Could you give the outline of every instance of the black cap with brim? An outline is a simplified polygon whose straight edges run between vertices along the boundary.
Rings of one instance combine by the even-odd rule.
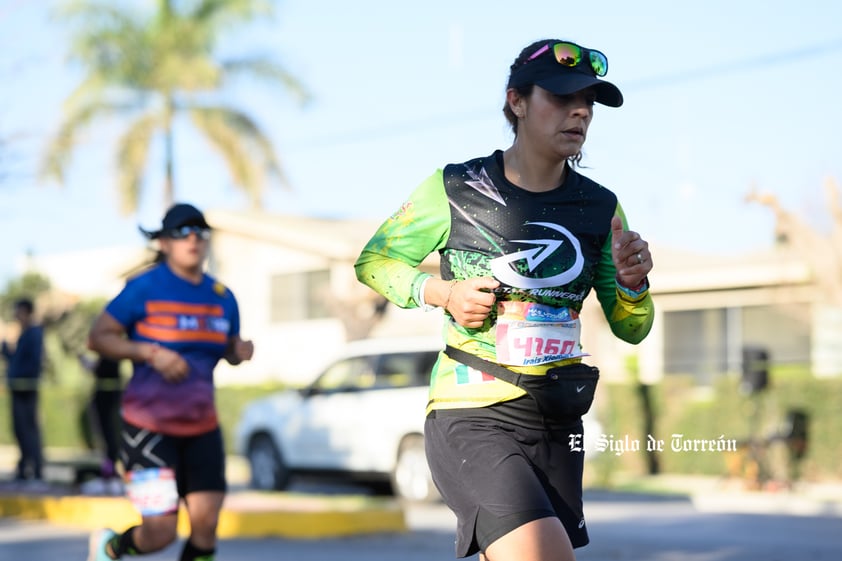
[[[174,205],[168,210],[163,219],[161,229],[156,231],[149,231],[139,226],[139,230],[149,239],[156,239],[161,237],[163,233],[185,226],[197,226],[209,229],[211,228],[206,221],[202,213],[195,207],[189,204],[183,203],[179,203]]]
[[[623,97],[618,87],[607,81],[600,79],[592,73],[587,73],[579,67],[569,68],[559,64],[551,58],[539,57],[522,65],[513,72],[507,87],[514,88],[530,85],[536,85],[556,95],[568,95],[590,87],[594,87],[596,94],[596,102],[612,107],[620,107],[623,102]]]

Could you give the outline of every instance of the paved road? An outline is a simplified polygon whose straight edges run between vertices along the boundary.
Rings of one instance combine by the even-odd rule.
[[[751,514],[699,512],[689,500],[603,494],[590,494],[586,501],[592,544],[577,552],[580,561],[842,561],[842,518],[835,515],[813,516],[786,514]],[[262,559],[306,561],[449,561],[453,559],[453,517],[443,506],[409,509],[407,517],[412,531],[406,534],[370,536],[317,541],[273,539],[228,540],[220,543],[218,559],[228,561],[248,561]],[[11,560],[24,559],[33,561],[84,560],[87,548],[86,536],[81,532],[39,523],[0,519],[0,557]],[[142,558],[149,561],[176,560],[180,549],[174,545],[168,551]]]
[[[606,494],[592,498],[586,507],[592,543],[577,554],[580,561],[842,561],[842,519],[836,515],[810,516],[787,514],[757,514],[718,512],[700,512],[686,499],[664,499],[621,496]]]

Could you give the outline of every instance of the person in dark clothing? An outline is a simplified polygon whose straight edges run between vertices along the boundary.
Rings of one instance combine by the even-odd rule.
[[[31,300],[24,298],[14,302],[14,315],[21,327],[21,332],[14,349],[4,340],[0,349],[7,362],[7,379],[11,402],[13,431],[20,450],[20,459],[17,465],[16,479],[21,481],[26,479],[41,480],[43,464],[42,445],[38,415],[38,385],[42,369],[43,351],[43,327],[34,323],[34,306]]]
[[[92,359],[80,353],[79,359],[85,369],[92,373],[94,377],[94,390],[91,403],[96,424],[96,428],[102,438],[104,449],[104,456],[101,468],[101,475],[103,479],[110,480],[118,475],[116,469],[119,451],[119,415],[121,395],[120,361],[102,356]]]

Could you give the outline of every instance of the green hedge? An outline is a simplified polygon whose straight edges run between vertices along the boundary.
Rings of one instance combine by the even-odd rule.
[[[84,370],[78,360],[64,351],[57,337],[49,336],[44,339],[48,361],[41,387],[40,406],[40,417],[45,447],[77,449],[81,452],[87,451],[95,444],[92,440],[90,417],[86,417],[86,410],[91,400],[93,389],[93,376]],[[254,399],[285,388],[282,384],[217,388],[217,405],[228,452],[234,452],[233,432],[241,412],[245,405]],[[4,380],[0,380],[0,445],[14,444],[12,432],[9,398]],[[124,361],[122,373],[127,380],[131,369],[128,363]]]
[[[689,377],[672,376],[649,388],[655,410],[654,439],[664,441],[664,451],[655,453],[663,473],[722,475],[743,473],[741,459],[745,458],[742,447],[739,452],[672,451],[673,434],[683,435],[681,444],[693,440],[728,440],[740,443],[782,431],[788,411],[796,409],[808,414],[808,443],[806,453],[800,463],[791,463],[787,446],[782,442],[774,442],[765,450],[765,463],[772,478],[783,479],[791,476],[790,466],[800,465],[800,477],[813,480],[842,478],[842,379],[815,379],[802,373],[772,372],[770,387],[754,396],[742,394],[737,377],[720,377],[712,388],[697,388]],[[603,483],[610,483],[611,474],[621,471],[642,474],[647,472],[645,444],[647,438],[638,387],[632,384],[603,384],[597,398],[597,412],[610,441],[640,441],[641,451],[618,454],[610,450],[596,452],[595,463]]]
[[[757,407],[757,434],[767,434],[779,428],[788,410],[792,408],[803,409],[809,416],[809,445],[802,464],[802,476],[808,479],[842,478],[842,379],[817,380],[805,375],[793,374],[777,375],[773,373],[771,386],[757,397],[751,398],[740,393],[737,378],[721,377],[713,388],[697,388],[689,377],[673,376],[650,388],[656,414],[653,437],[664,441],[664,451],[656,453],[662,473],[724,475],[728,473],[729,461],[735,461],[737,455],[721,452],[675,452],[670,450],[672,434],[683,434],[685,439],[715,440],[721,436],[727,440],[744,441],[752,435],[752,411]],[[595,407],[605,433],[613,441],[639,441],[642,450],[619,454],[609,450],[595,453],[592,464],[596,469],[601,483],[609,484],[613,473],[646,474],[646,436],[638,388],[634,384],[602,383],[599,388]],[[82,377],[64,376],[62,384],[47,380],[42,387],[41,414],[45,446],[86,450],[87,446],[81,418],[91,391],[90,381]],[[217,401],[228,450],[233,451],[233,430],[244,405],[254,399],[283,388],[278,385],[217,388]],[[12,444],[8,394],[0,388],[0,444]],[[786,468],[786,447],[777,443],[770,448],[769,464],[778,474]]]
[[[42,385],[40,400],[40,416],[42,424],[44,446],[58,448],[78,448],[80,452],[89,450],[89,424],[86,420],[85,412],[91,398],[92,386],[88,383],[71,386],[47,382]],[[217,389],[217,404],[220,418],[224,433],[226,447],[229,453],[233,452],[233,432],[241,412],[248,402],[284,388],[278,384],[270,385],[235,387],[223,387]],[[0,445],[14,444],[11,427],[9,396],[4,386],[0,391]]]

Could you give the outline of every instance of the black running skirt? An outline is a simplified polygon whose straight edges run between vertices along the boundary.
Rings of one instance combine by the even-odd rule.
[[[574,547],[585,546],[589,540],[582,509],[583,451],[571,451],[569,434],[582,434],[582,424],[579,418],[566,425],[524,427],[504,420],[484,408],[475,410],[435,411],[425,421],[425,438],[427,457],[434,480],[445,502],[457,516],[456,557],[467,557],[484,550],[496,540],[525,523],[550,516],[560,518]]]

